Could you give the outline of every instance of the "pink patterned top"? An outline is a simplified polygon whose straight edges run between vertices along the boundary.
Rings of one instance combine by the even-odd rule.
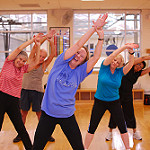
[[[14,62],[14,60],[8,60],[8,57],[7,57],[4,63],[0,76],[0,91],[1,91],[12,96],[20,98],[20,96],[22,85],[23,74],[27,72],[28,66],[28,64],[26,64],[20,68],[15,67]]]

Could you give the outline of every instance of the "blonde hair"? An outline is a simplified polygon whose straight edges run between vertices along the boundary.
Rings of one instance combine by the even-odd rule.
[[[116,68],[120,68],[124,66],[124,59],[122,55],[120,54],[115,57],[116,58],[121,58],[121,62],[120,65]]]

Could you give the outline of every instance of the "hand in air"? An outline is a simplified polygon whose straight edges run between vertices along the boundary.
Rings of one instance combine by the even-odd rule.
[[[135,49],[139,48],[139,45],[135,43],[126,43],[125,45],[129,46],[130,48],[134,48]]]
[[[46,37],[48,41],[53,37],[56,32],[54,29],[53,30],[49,30],[48,34],[46,34]]]
[[[34,34],[34,41],[36,45],[40,46],[41,42],[40,44],[40,40],[44,37],[44,34],[43,33],[39,33],[35,36]]]
[[[98,19],[95,21],[97,22],[93,21],[93,26],[91,27],[96,27],[98,29],[102,27],[107,23],[106,20],[108,16],[108,14],[106,12],[104,15],[100,15]]]
[[[139,48],[139,45],[135,43],[127,43],[125,44],[127,48],[130,53],[133,53],[133,49],[135,49]]]

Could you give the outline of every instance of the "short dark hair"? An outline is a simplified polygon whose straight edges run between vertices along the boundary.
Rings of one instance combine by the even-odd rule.
[[[143,64],[143,68],[142,68],[143,70],[146,66],[146,62],[144,61],[140,62]]]

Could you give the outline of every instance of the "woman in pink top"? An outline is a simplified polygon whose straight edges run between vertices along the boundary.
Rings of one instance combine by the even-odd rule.
[[[0,130],[1,130],[5,112],[7,113],[15,128],[18,133],[21,137],[26,150],[31,150],[32,146],[31,141],[23,123],[20,111],[19,103],[20,93],[21,91],[23,74],[30,71],[37,65],[39,61],[40,39],[42,35],[40,34],[39,34],[30,40],[24,43],[12,52],[6,59],[3,66],[0,77]],[[28,63],[26,63],[28,56],[26,52],[22,50],[32,43],[35,42],[36,46],[37,46],[36,57],[33,58],[28,60]]]

